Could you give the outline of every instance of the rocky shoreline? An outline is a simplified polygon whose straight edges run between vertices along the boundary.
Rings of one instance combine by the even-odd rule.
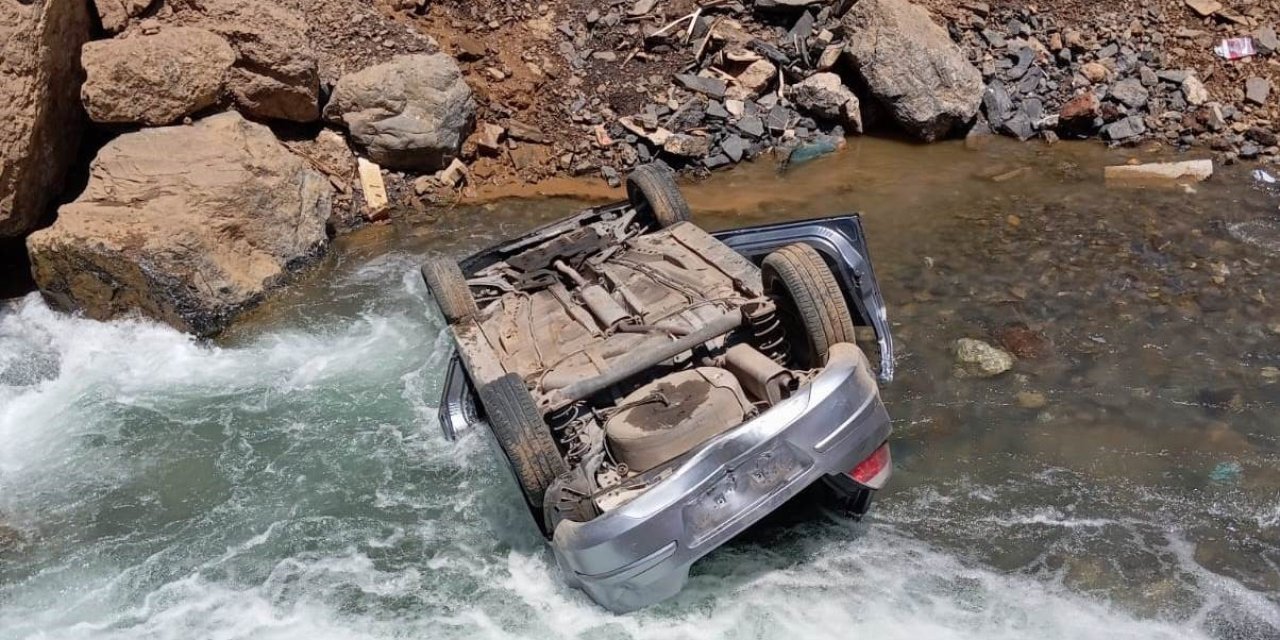
[[[767,155],[786,167],[838,149],[848,135],[874,133],[930,141],[997,134],[1025,140],[1098,139],[1113,145],[1156,145],[1210,155],[1220,162],[1280,160],[1276,131],[1280,121],[1280,1],[1138,0],[1104,4],[1067,0],[1034,8],[1023,2],[960,0],[553,0],[530,4],[491,0],[389,0],[371,5],[330,0],[0,0],[0,35],[6,36],[0,88],[0,237],[25,238],[37,286],[57,307],[104,319],[135,311],[202,335],[214,334],[322,253],[332,235],[404,212],[423,211],[500,185],[573,177],[598,178],[616,187],[631,167],[656,160],[695,176]],[[1252,54],[1230,61],[1213,50],[1227,38],[1247,38]],[[84,187],[68,179],[88,165]],[[95,144],[78,149],[84,133]]]

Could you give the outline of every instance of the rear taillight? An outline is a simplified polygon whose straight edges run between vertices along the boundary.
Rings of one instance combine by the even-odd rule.
[[[868,457],[861,462],[853,469],[846,474],[856,482],[870,489],[881,489],[888,480],[892,472],[892,463],[889,446],[887,442],[879,447]]]

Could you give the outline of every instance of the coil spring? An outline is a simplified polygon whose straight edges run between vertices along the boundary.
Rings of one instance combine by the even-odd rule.
[[[548,417],[549,425],[557,439],[564,449],[566,460],[571,465],[579,463],[590,450],[590,445],[585,436],[584,430],[586,421],[581,417],[585,406],[585,402],[578,402],[552,412]]]
[[[762,303],[748,306],[744,309],[747,319],[751,326],[755,344],[760,351],[768,356],[776,362],[785,366],[790,359],[791,353],[785,330],[775,305]]]

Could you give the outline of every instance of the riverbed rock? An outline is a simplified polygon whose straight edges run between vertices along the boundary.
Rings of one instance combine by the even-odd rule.
[[[153,0],[92,0],[97,12],[103,29],[109,33],[118,33],[128,24],[130,20],[143,14],[152,4]]]
[[[46,0],[34,3],[3,0],[0,4],[0,237],[19,237],[35,226],[62,190],[65,177],[77,154],[84,121],[79,95],[82,73],[79,63],[80,49],[90,34],[90,18],[87,4],[82,0]]]
[[[1005,351],[980,340],[966,338],[956,341],[953,346],[953,353],[955,357],[957,375],[964,377],[988,378],[997,376],[1011,369],[1014,363],[1014,359],[1012,355]]]
[[[235,52],[223,38],[207,30],[181,27],[165,29],[156,34],[95,41],[84,45],[82,56],[86,77],[81,93],[85,108],[92,120],[102,123],[138,123],[152,126],[170,124],[217,103],[221,94],[225,75],[235,61]]]
[[[476,109],[471,90],[463,80],[456,62],[446,54],[399,56],[387,62],[341,77],[323,114],[327,120],[346,126],[357,143],[365,148],[372,159],[387,168],[412,170],[433,171],[446,167],[458,154],[462,144],[472,128]]]
[[[943,137],[972,121],[977,113],[984,91],[982,74],[968,59],[943,28],[934,23],[926,10],[905,0],[861,0],[844,16],[842,23],[848,38],[846,55],[872,95],[885,106],[896,122],[911,134],[923,140],[930,141]]]
[[[247,121],[236,112],[226,112],[183,126],[151,128],[121,135],[103,147],[91,165],[89,184],[75,201],[60,208],[54,225],[27,238],[34,277],[46,299],[58,308],[82,312],[91,318],[106,319],[136,312],[203,336],[217,332],[241,311],[261,301],[268,290],[281,283],[290,272],[323,254],[333,191],[327,179],[281,145],[266,126]]]
[[[792,87],[791,98],[800,109],[817,118],[843,126],[847,132],[862,133],[863,129],[859,100],[843,83],[839,75],[827,72],[815,74]]]

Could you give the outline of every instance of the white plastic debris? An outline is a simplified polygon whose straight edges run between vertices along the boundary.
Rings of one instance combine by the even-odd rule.
[[[1215,53],[1221,57],[1228,60],[1235,60],[1256,55],[1258,55],[1252,38],[1246,37],[1225,39],[1214,48]]]
[[[1253,172],[1253,178],[1257,181],[1266,184],[1276,184],[1280,181],[1275,177],[1266,171],[1261,169],[1258,169]]]

